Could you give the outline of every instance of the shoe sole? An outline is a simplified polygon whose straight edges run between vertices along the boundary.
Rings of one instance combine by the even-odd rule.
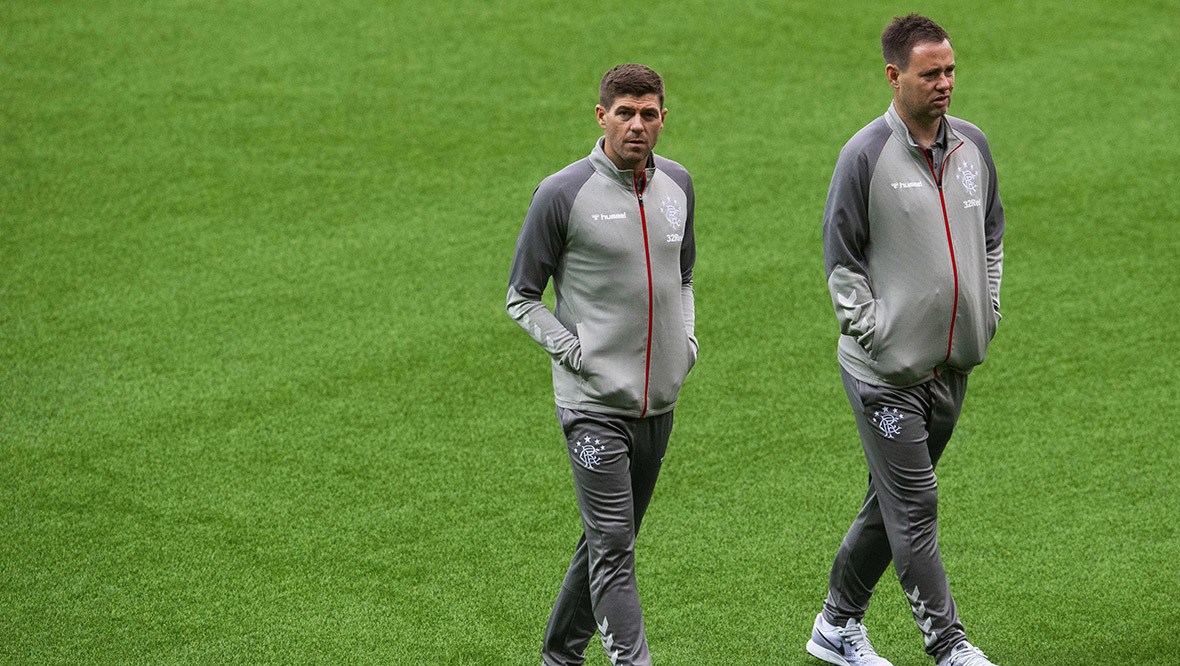
[[[806,651],[811,655],[825,662],[839,666],[850,666],[847,661],[832,651],[822,647],[809,638],[806,645]]]

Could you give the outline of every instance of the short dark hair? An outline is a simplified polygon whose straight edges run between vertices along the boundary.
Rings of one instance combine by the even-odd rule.
[[[940,43],[945,40],[949,41],[949,36],[943,28],[927,17],[915,13],[902,17],[895,17],[886,27],[882,34],[882,52],[886,64],[892,64],[904,71],[908,66],[910,56],[914,47],[921,43]]]
[[[659,74],[650,68],[641,64],[630,63],[616,66],[604,74],[601,80],[599,92],[599,103],[609,110],[617,97],[625,95],[640,97],[649,94],[656,94],[659,98],[659,103],[662,108],[664,101],[664,86],[663,81]]]

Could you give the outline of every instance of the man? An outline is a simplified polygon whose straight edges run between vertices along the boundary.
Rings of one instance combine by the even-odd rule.
[[[644,65],[628,64],[609,70],[601,80],[596,116],[604,134],[587,157],[544,179],[535,192],[516,245],[507,298],[507,311],[550,356],[557,414],[566,439],[583,532],[548,622],[541,655],[545,666],[582,665],[586,647],[597,629],[612,665],[651,665],[635,578],[634,540],[650,500],[672,428],[678,392],[697,355],[692,272],[695,259],[693,185],[683,166],[652,153],[667,115],[662,77]],[[542,303],[542,293],[551,277],[557,302],[552,312]]]
[[[809,653],[831,664],[885,666],[890,663],[876,654],[861,623],[876,584],[892,560],[929,653],[940,666],[987,666],[993,663],[967,640],[950,591],[937,543],[937,484],[934,469],[951,435],[965,395],[968,372],[982,361],[998,322],[1004,219],[993,160],[984,134],[973,124],[947,115],[954,83],[955,55],[946,32],[929,18],[913,15],[894,19],[881,35],[886,76],[893,89],[893,101],[886,113],[859,131],[842,149],[832,179],[822,221],[827,282],[841,332],[837,351],[845,389],[853,409],[870,473],[867,497],[839,548],[830,574],[828,595],[806,647]]]

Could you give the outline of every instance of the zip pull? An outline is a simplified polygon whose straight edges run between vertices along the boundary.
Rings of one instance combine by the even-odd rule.
[[[937,172],[936,172],[933,161],[933,151],[923,147],[919,147],[927,161],[932,176],[935,181],[938,191],[943,192],[943,180]],[[945,164],[945,157],[944,159],[944,166]]]

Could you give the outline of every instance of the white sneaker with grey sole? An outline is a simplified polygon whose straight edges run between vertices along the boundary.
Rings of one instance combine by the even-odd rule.
[[[963,641],[954,647],[948,656],[939,662],[938,666],[996,666],[983,652],[966,641]]]
[[[869,640],[864,625],[850,618],[844,627],[839,627],[826,622],[821,612],[816,618],[811,636],[806,645],[807,652],[820,660],[839,666],[893,666],[890,662],[878,655]]]

